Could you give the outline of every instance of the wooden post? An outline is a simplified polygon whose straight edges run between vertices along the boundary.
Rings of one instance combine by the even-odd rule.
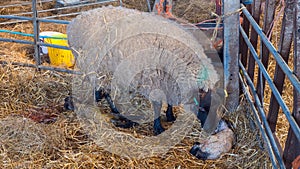
[[[242,36],[240,36],[240,46],[241,60],[244,66],[245,67],[246,67],[248,58],[248,47],[244,40]],[[243,23],[242,25],[244,30],[248,37],[249,37],[250,25],[250,23],[246,17],[244,15],[243,19]],[[251,10],[252,6],[252,5],[247,5],[247,9],[251,14],[252,12]]]
[[[222,12],[222,8],[221,7],[222,5],[221,0],[216,0],[216,14],[220,16]]]
[[[295,6],[294,4],[295,9],[294,14],[295,14],[294,21],[294,50],[294,71],[296,76],[300,79],[300,0],[295,0]],[[291,164],[294,159],[299,155],[300,155],[300,141],[299,139],[298,141],[290,127],[288,134],[288,138],[285,144],[285,151],[284,149],[283,159],[287,168],[291,168]],[[294,97],[293,116],[300,127],[300,94],[299,92],[298,94],[296,90],[294,90]]]
[[[223,0],[223,5],[224,13],[223,11],[224,19],[224,77],[225,85],[228,95],[226,102],[226,107],[230,112],[235,111],[239,103],[239,68],[238,64],[239,56],[239,25],[240,23],[239,18],[239,14],[238,10],[240,7],[240,0]]]
[[[272,23],[274,19],[275,12],[276,6],[276,0],[266,0],[265,5],[265,10],[263,30],[267,37],[268,36],[269,36],[271,32],[270,30],[271,30],[273,26]],[[266,46],[263,43],[262,45],[262,61],[265,68],[268,69],[269,55],[270,53]],[[265,83],[265,79],[263,78],[258,77],[257,86],[257,93],[261,100],[262,100],[262,96],[264,94],[260,92],[263,91],[264,91]],[[262,86],[260,85],[261,83],[262,81]],[[270,39],[271,41],[271,38]]]
[[[253,4],[252,5],[252,15],[256,22],[257,23],[259,24],[261,11],[261,6],[262,0],[254,0]],[[254,77],[255,61],[251,53],[250,54],[248,61],[248,71],[247,71],[252,81],[253,81]],[[252,29],[250,35],[250,39],[251,43],[256,50],[257,47],[258,36],[257,32]]]
[[[294,10],[295,0],[285,0],[285,4],[284,15],[281,29],[280,42],[279,40],[278,48],[279,52],[286,63],[288,63],[291,46],[293,38],[293,32]],[[273,93],[272,92],[271,99],[269,109],[268,117],[268,121],[272,132],[275,132],[278,115],[279,107],[279,105]],[[282,94],[285,77],[285,75],[278,64],[276,64],[274,80],[274,84],[275,84],[280,94]]]

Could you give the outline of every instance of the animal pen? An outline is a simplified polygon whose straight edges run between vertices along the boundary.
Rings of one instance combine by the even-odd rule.
[[[247,128],[253,125],[259,128],[259,135],[257,139],[263,142],[260,149],[267,153],[267,158],[272,165],[253,165],[249,162],[240,166],[230,163],[228,168],[271,168],[291,168],[292,163],[300,154],[300,80],[300,1],[292,0],[279,1],[271,0],[253,0],[252,4],[244,4],[237,0],[216,0],[217,19],[215,23],[208,24],[212,30],[219,30],[218,26],[223,27],[224,63],[224,76],[225,88],[228,94],[225,106],[230,116],[240,116],[245,111],[237,111],[244,100],[252,113],[254,124],[250,124]],[[18,43],[33,47],[32,54],[34,63],[10,59],[10,55],[0,51],[0,62],[3,67],[12,67],[17,70],[21,67],[32,67],[25,70],[34,68],[37,72],[50,71],[58,78],[62,76],[52,72],[59,72],[76,75],[81,74],[80,70],[73,70],[69,68],[56,67],[43,63],[41,53],[41,46],[70,50],[69,47],[41,42],[40,37],[41,24],[45,23],[55,25],[68,25],[71,19],[83,11],[109,4],[128,7],[133,4],[139,4],[144,7],[140,10],[151,11],[152,1],[139,1],[95,0],[91,1],[87,0],[60,1],[50,0],[33,0],[16,2],[12,1],[1,4],[0,27],[0,43],[13,44]],[[284,114],[286,120],[284,125],[289,125],[287,139],[278,141],[278,126],[280,114]],[[271,42],[273,37],[274,28],[278,23],[282,23],[277,49]],[[15,28],[19,24],[32,22],[32,29],[27,32],[19,32],[9,28]],[[91,168],[95,167],[104,168],[108,166],[101,164],[95,164],[91,161],[92,165],[78,164],[72,167],[82,168],[86,167]],[[19,165],[7,165],[7,160],[0,153],[0,166],[13,168]],[[88,161],[93,157],[80,156],[80,151],[78,154],[67,158],[71,164],[78,155]],[[188,164],[193,164],[194,168],[206,166],[200,162],[195,162],[189,158]],[[124,158],[120,162],[113,157],[104,160],[112,161],[113,166],[124,163]],[[283,95],[285,90],[290,90],[290,101],[284,100]],[[147,167],[158,161],[152,158],[152,161],[143,161]],[[0,110],[4,112],[10,105],[3,103]],[[212,160],[208,166],[221,168],[225,166],[215,165]],[[180,168],[181,164],[176,166],[165,164],[163,168],[174,167]],[[20,9],[24,8],[25,12],[13,11],[13,7]],[[278,4],[283,6],[278,13],[277,9]],[[33,163],[24,166],[35,168]],[[239,15],[244,19],[240,25]],[[0,117],[4,118],[7,114],[2,113]],[[51,157],[53,161],[61,157]],[[85,140],[78,144],[84,146]],[[275,70],[269,67],[275,64]],[[203,24],[196,24],[202,29]],[[59,90],[55,87],[48,90]],[[88,137],[81,133],[80,137]],[[130,161],[134,166],[136,161]],[[4,73],[0,77],[3,81]],[[259,159],[264,155],[255,157]],[[56,168],[62,168],[62,166],[56,166]],[[73,165],[63,167],[67,168]],[[31,38],[34,40],[26,40]],[[192,166],[184,166],[188,168]],[[137,8],[137,6],[130,7]]]

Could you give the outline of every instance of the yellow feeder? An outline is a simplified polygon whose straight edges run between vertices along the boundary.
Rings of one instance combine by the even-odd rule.
[[[41,50],[42,54],[48,54],[50,60],[50,64],[57,66],[61,66],[71,68],[69,67],[73,67],[75,63],[75,59],[71,51],[72,50],[68,50],[50,47],[41,46]],[[50,32],[46,31],[48,32],[41,32],[40,35],[41,36],[40,40],[45,43],[59,45],[64,46],[68,46],[67,35],[59,32]]]

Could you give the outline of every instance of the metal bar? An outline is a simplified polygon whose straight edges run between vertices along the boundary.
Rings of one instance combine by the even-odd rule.
[[[288,108],[284,102],[281,96],[275,86],[271,78],[267,72],[261,61],[260,61],[254,48],[251,44],[242,27],[240,25],[240,30],[243,37],[244,37],[245,41],[247,44],[249,49],[262,72],[262,73],[267,81],[277,101],[281,107],[285,115],[293,130],[298,140],[300,140],[300,129],[295,120],[291,115],[291,114]]]
[[[250,88],[251,92],[253,95],[255,102],[256,106],[258,109],[259,114],[264,126],[270,142],[272,144],[267,147],[271,146],[280,168],[284,169],[285,167],[282,159],[280,155],[280,153],[275,140],[272,133],[271,129],[269,127],[264,111],[262,107],[262,105],[258,96],[256,92],[255,86],[254,85],[248,75],[246,70],[242,64],[243,63],[239,62],[239,65],[243,73],[244,77],[246,77],[246,79]],[[249,42],[250,44],[250,41]]]
[[[45,43],[39,42],[38,45],[40,46],[44,46],[56,48],[68,50],[72,50],[71,49],[70,47],[58,45]]]
[[[16,19],[21,20],[32,21],[32,17],[19,16],[9,15],[0,15],[0,18],[3,19]]]
[[[34,45],[34,42],[26,40],[11,39],[7,38],[0,38],[0,41],[7,42],[19,43],[26,44]]]
[[[39,13],[42,13],[56,11],[60,10],[69,9],[81,7],[91,6],[93,5],[97,5],[110,2],[114,2],[118,0],[106,0],[104,1],[96,1],[98,2],[86,1],[87,2],[93,2],[91,3],[87,3],[75,5],[62,7],[48,9],[36,11]],[[30,12],[26,12],[15,14],[13,15],[28,15],[33,13],[32,11]]]
[[[217,25],[218,27],[218,29],[222,29],[223,27],[223,23],[221,23],[217,24],[215,20],[211,20],[213,21],[198,23],[194,25],[201,29],[209,29],[213,30],[211,29],[216,29]]]
[[[29,37],[33,37],[33,34],[24,33],[22,32],[18,32],[7,30],[0,29],[0,33],[5,33],[17,35],[25,36]]]
[[[293,38],[293,33],[294,9],[293,11],[294,5],[294,0],[285,0],[285,4],[286,4],[284,11],[284,16],[282,22],[280,40],[278,45],[278,49],[280,54],[285,62],[288,64],[289,56],[292,42]],[[275,132],[278,115],[279,107],[279,105],[276,100],[274,95],[272,93],[271,97],[268,115],[268,120],[270,127],[273,132]],[[274,80],[273,80],[276,87],[281,95],[282,95],[283,87],[284,85],[285,75],[284,73],[276,63],[275,71]]]
[[[71,21],[63,20],[47,19],[45,19],[45,17],[43,18],[36,18],[41,22],[55,23],[60,24],[69,24],[70,22]],[[9,21],[0,23],[0,25],[6,25],[10,24],[21,23],[27,22],[30,20],[18,20],[16,21]],[[54,18],[56,17],[52,17],[50,18]],[[1,14],[0,16],[1,18]]]
[[[52,18],[68,16],[71,16],[76,15],[81,13],[83,12],[75,12],[77,13],[73,13],[58,15],[50,16],[41,18],[37,18],[38,21],[45,22],[54,23],[63,24],[67,24],[71,22],[69,21],[63,20],[59,20],[49,19]],[[0,18],[9,19],[17,19],[22,21],[14,21],[4,22],[0,23],[0,25],[4,25],[8,24],[19,23],[31,21],[34,19],[31,17],[17,16],[9,15],[0,15]]]
[[[259,24],[261,9],[261,0],[254,0],[252,7],[252,15],[257,24],[258,22]],[[248,73],[252,81],[254,78],[255,62],[253,57],[251,53],[249,54],[248,65]],[[253,45],[255,49],[257,48],[257,44],[258,36],[257,32],[252,29],[254,28],[251,28],[250,39],[252,45]]]
[[[4,61],[0,61],[0,64],[3,65],[8,65],[10,64],[16,66],[29,67],[38,69],[49,70],[54,71],[67,73],[79,75],[83,75],[82,74],[81,72],[67,69],[60,68],[56,67],[52,67],[40,65],[38,66],[34,64],[27,63],[11,62]]]
[[[240,7],[240,1],[238,0],[224,0],[223,4],[224,14],[225,15],[227,14],[236,12],[236,14],[231,15],[224,18],[224,54],[224,78],[225,85],[228,95],[227,99],[226,100],[226,107],[230,112],[235,111],[237,107],[239,104],[239,79],[238,75],[239,69],[238,65],[239,45],[239,27],[240,23],[239,18],[239,13],[237,12]]]
[[[51,22],[61,24],[68,24],[69,22],[70,21],[60,20],[50,20],[48,19],[61,17],[72,16],[77,15],[82,13],[83,11],[79,12],[75,12],[66,14],[55,15],[41,18],[38,18],[39,21],[44,22]],[[9,21],[0,23],[0,25],[4,25],[17,23],[21,23],[29,21],[33,20],[32,19],[31,17],[20,16],[10,15],[0,15],[0,18],[7,19],[17,19],[22,21]],[[103,1],[87,4],[78,5],[76,6],[66,7],[56,8],[59,9],[67,9],[71,8],[88,6],[101,4],[105,3],[114,2],[118,0],[105,0],[107,1]],[[47,10],[42,10],[43,12],[47,12],[57,10],[55,9],[51,9]],[[32,14],[32,12],[27,12],[29,13],[23,13],[26,14]],[[40,11],[37,12],[40,13]]]
[[[147,0],[147,5],[149,12],[152,12],[151,5],[150,6],[150,2],[151,1]]]
[[[33,3],[31,2],[23,2],[25,3],[13,4],[6,5],[0,6],[0,8],[1,8],[4,9],[2,8],[14,7],[21,6],[30,5]],[[40,0],[39,4],[40,3],[52,2],[54,0]]]
[[[64,24],[69,24],[70,22],[71,21],[61,20],[49,19],[45,19],[46,17],[42,18],[38,18],[38,21],[47,23],[51,23]]]
[[[14,39],[4,38],[0,38],[0,41],[7,42],[19,43],[24,44],[34,45],[36,44],[32,41],[24,40]],[[40,42],[36,43],[40,46],[44,46],[56,48],[68,50],[71,50],[71,48],[66,46],[57,45],[53,44],[49,44]]]
[[[83,11],[79,12],[76,12],[64,14],[49,16],[41,18],[43,19],[48,19],[53,18],[64,17],[78,15],[82,13]]]
[[[39,37],[39,23],[37,18],[39,17],[37,15],[36,0],[32,0],[32,7],[33,15],[32,19],[34,31],[34,49],[35,53],[34,57],[37,65],[40,65],[41,63],[40,53],[40,49],[39,49],[40,47],[38,43],[40,42]]]
[[[246,9],[242,9],[243,12],[248,19],[255,30],[261,38],[262,41],[270,51],[273,56],[280,67],[286,75],[291,82],[293,86],[294,86],[296,91],[300,93],[300,83],[298,79],[289,68],[288,66],[277,51],[276,50],[274,46],[273,46],[265,35],[262,31],[258,24],[257,24],[249,13]]]
[[[62,3],[58,1],[60,3],[57,3],[65,6],[76,6],[80,4],[84,4],[89,3],[95,1],[104,1],[102,0],[78,0],[77,2],[65,3],[62,2]]]
[[[13,21],[1,22],[0,25],[6,25],[20,23],[24,23],[29,21],[27,20],[16,20],[18,21]],[[0,16],[1,16],[1,15],[0,14]]]
[[[241,85],[242,87],[247,100],[248,100],[248,103],[250,103],[250,106],[252,110],[258,126],[259,128],[265,143],[266,145],[267,143],[267,150],[270,156],[271,161],[273,168],[277,168],[276,158],[274,154],[272,147],[271,149],[271,144],[269,139],[267,135],[265,130],[264,130],[262,125],[261,124],[260,116],[259,115],[256,108],[255,107],[253,100],[251,99],[251,95],[247,89],[248,89],[246,85],[248,85],[243,83],[243,79],[241,75],[242,74],[239,74],[240,82],[241,80]],[[248,74],[246,74],[247,72],[242,70],[244,75],[245,73],[247,77],[248,75],[248,79],[251,80]],[[251,81],[247,83],[252,83],[253,87],[254,86],[252,82]]]

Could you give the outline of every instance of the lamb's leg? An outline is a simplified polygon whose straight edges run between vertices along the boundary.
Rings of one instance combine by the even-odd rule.
[[[154,124],[154,134],[157,135],[158,135],[164,131],[165,129],[162,127],[160,119],[160,114],[162,106],[162,102],[152,101],[152,103],[154,110],[154,114],[155,112],[154,117],[155,117]]]
[[[64,101],[64,109],[66,110],[70,110],[74,111],[75,109],[72,96],[69,96],[65,98]]]
[[[173,108],[172,105],[168,104],[167,111],[166,112],[167,122],[172,122],[176,120],[175,116],[174,116],[172,108]]]
[[[128,119],[122,115],[120,113],[114,103],[109,94],[102,89],[95,91],[95,98],[96,102],[98,102],[102,100],[104,98],[107,102],[108,103],[112,113],[113,113],[115,117],[116,118],[111,120],[111,121],[116,127],[125,128],[130,128],[139,124]]]
[[[111,109],[112,113],[119,114],[119,112],[116,107],[111,98],[109,94],[102,89],[98,89],[100,90],[96,90],[95,93],[95,98],[96,102],[98,102],[102,100],[104,97],[105,99],[109,105],[110,109]]]

